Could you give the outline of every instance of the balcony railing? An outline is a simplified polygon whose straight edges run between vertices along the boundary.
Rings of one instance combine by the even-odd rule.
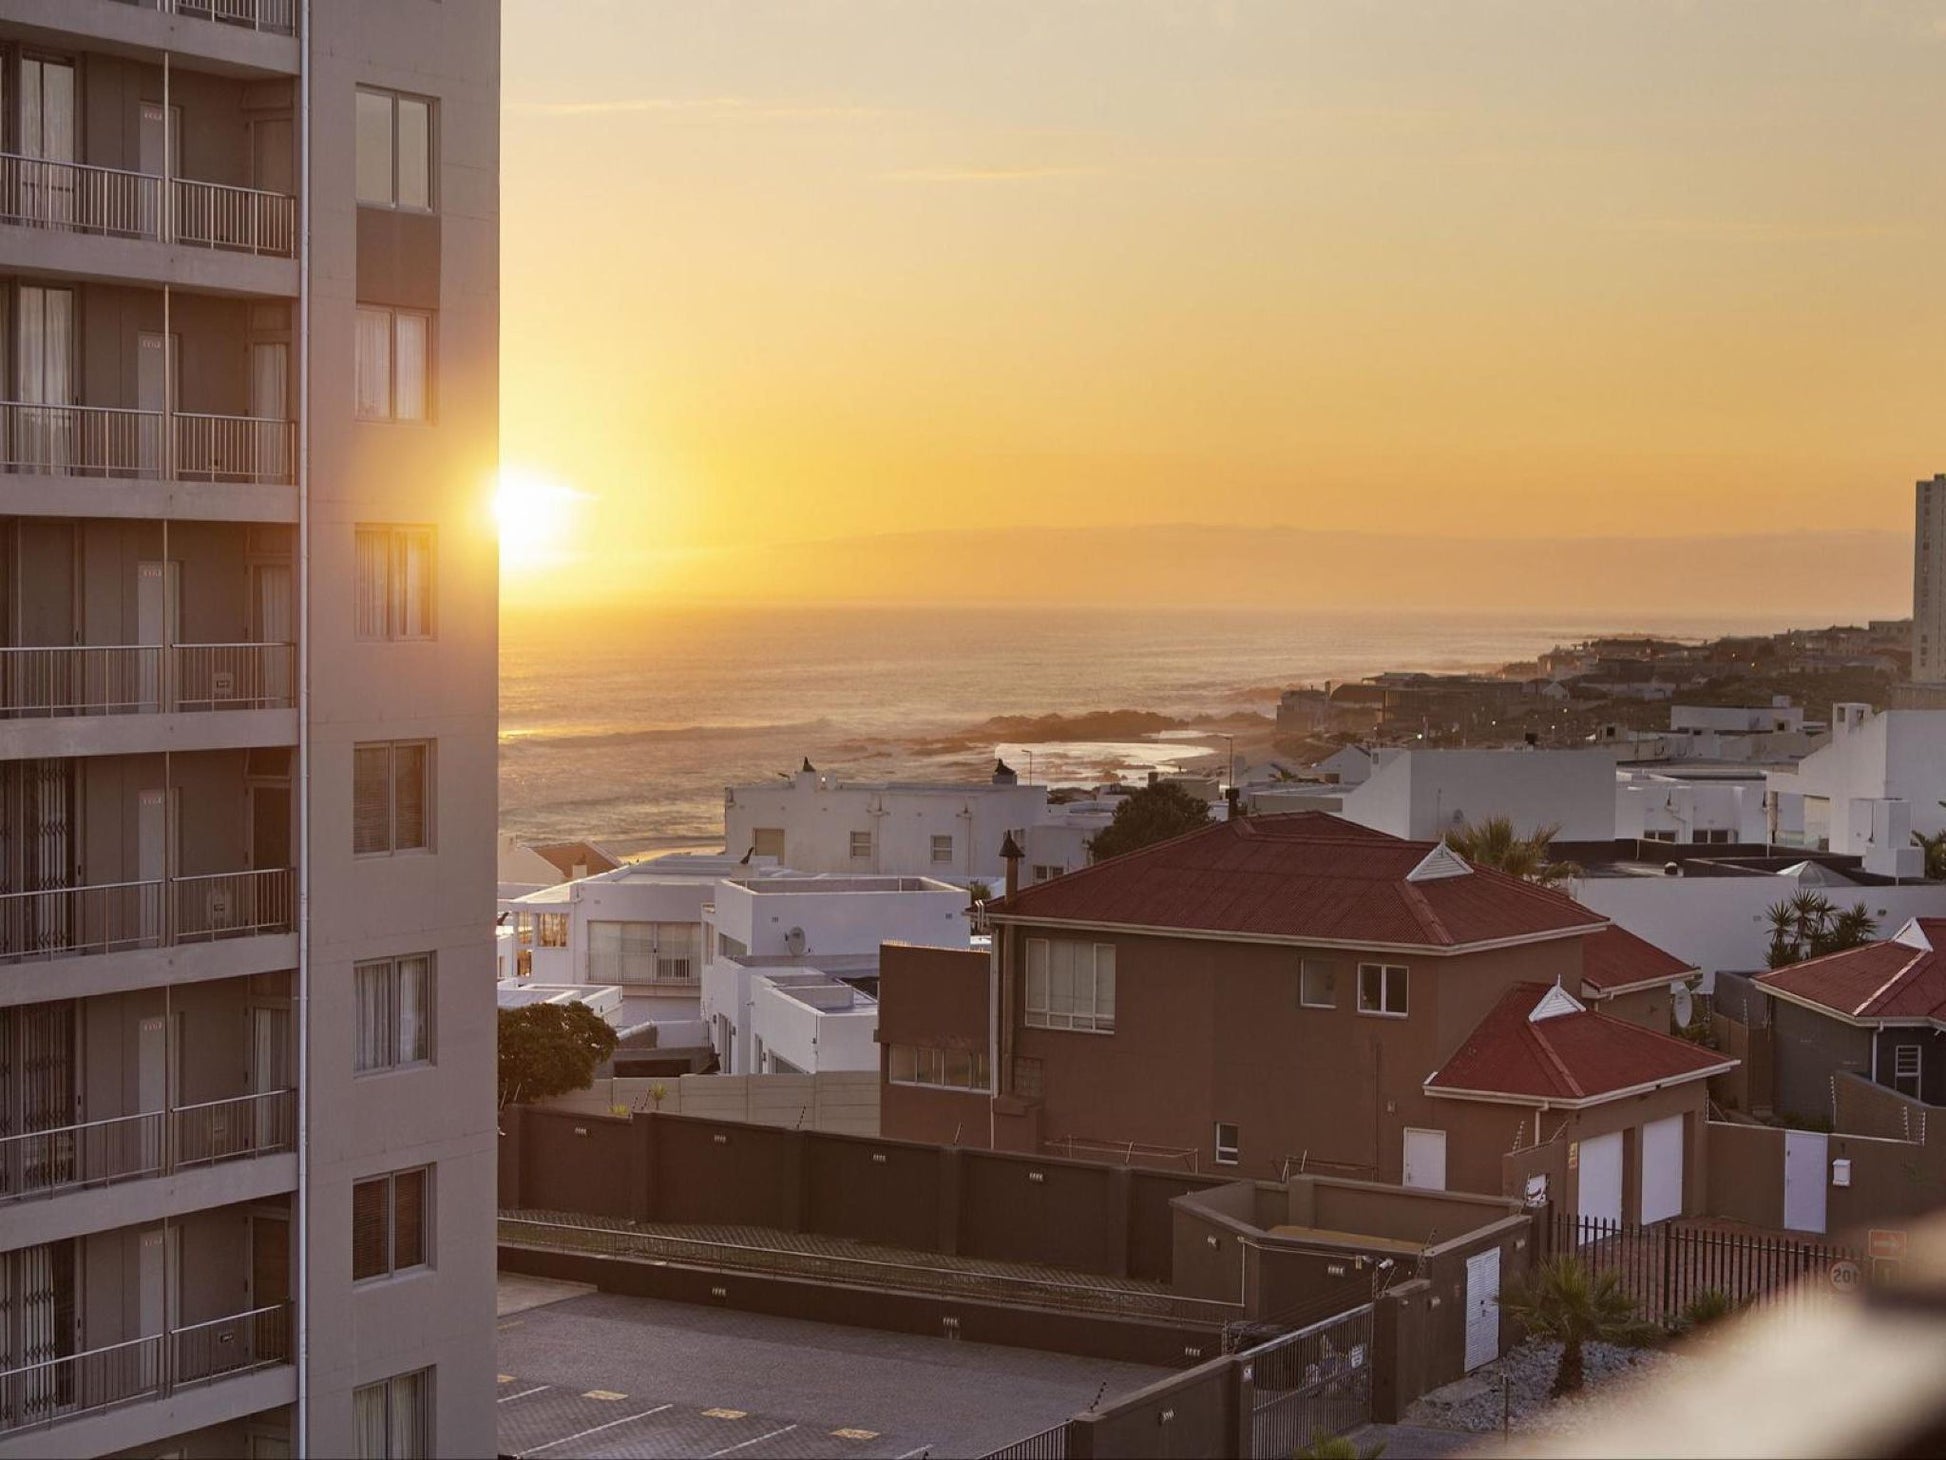
[[[45,1426],[101,1409],[162,1396],[180,1389],[291,1362],[292,1304],[281,1303],[147,1337],[0,1372],[0,1434]]]
[[[287,485],[294,481],[296,423],[285,419],[25,402],[0,402],[0,470],[66,476],[148,479],[176,478],[189,480]]]
[[[295,35],[297,31],[297,0],[127,0],[140,8],[151,9],[243,28],[283,35]]]
[[[291,707],[295,692],[295,645],[285,643],[154,646],[53,646],[0,648],[0,720]]]
[[[103,1120],[0,1138],[0,1202],[161,1176],[175,1171],[294,1149],[295,1091],[282,1090]]]
[[[294,926],[293,874],[288,868],[0,894],[0,964],[91,955],[235,937],[287,932]]]
[[[0,153],[0,222],[59,231],[177,243],[220,250],[290,258],[296,253],[296,199],[288,194],[182,178],[167,179],[137,171]]]

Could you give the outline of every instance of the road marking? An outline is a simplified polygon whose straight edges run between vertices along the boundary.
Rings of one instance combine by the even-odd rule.
[[[929,1444],[915,1449],[899,1457],[898,1460],[928,1460],[933,1446]]]
[[[771,1439],[795,1429],[797,1425],[793,1423],[754,1438],[712,1453],[711,1460],[717,1457],[728,1455],[752,1445]]]
[[[515,1319],[497,1325],[497,1331],[505,1332],[523,1325],[525,1320]]]
[[[545,1390],[551,1386],[545,1385],[539,1385],[511,1394],[498,1397],[495,1403],[504,1403]]]
[[[507,1374],[499,1374],[497,1377],[497,1383],[502,1384],[511,1383],[515,1381],[515,1376]]]
[[[831,1437],[859,1441],[870,1441],[879,1438],[879,1432],[853,1427],[845,1427],[830,1432]]]
[[[747,1417],[748,1412],[736,1409],[720,1408],[712,1408],[701,1411],[703,1416],[726,1420],[737,1420]]]
[[[642,1418],[651,1416],[671,1408],[672,1404],[667,1403],[648,1410],[578,1432],[520,1453],[524,1456],[531,1456],[587,1436]]]
[[[625,1400],[628,1396],[622,1393],[600,1389],[585,1391],[582,1397],[595,1400],[606,1401],[616,1401]]]

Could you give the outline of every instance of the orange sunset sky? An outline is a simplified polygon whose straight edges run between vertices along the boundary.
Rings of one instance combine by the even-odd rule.
[[[1408,564],[1453,562],[1443,538],[1479,539],[1476,571],[1431,572],[1407,597],[1461,607],[1625,589],[1659,573],[1712,604],[1780,593],[1835,613],[1900,612],[1907,600],[1912,481],[1946,467],[1946,168],[1946,3],[1935,0],[520,0],[504,0],[503,357],[509,604],[587,594],[659,598],[1014,597],[1277,601],[1319,556],[1318,592],[1352,593],[1387,562],[1384,534],[1412,538]],[[1515,540],[1545,540],[1524,558],[1593,565],[1524,583]],[[1231,575],[1207,566],[1236,535],[1261,536]],[[1064,571],[1093,550],[1121,569]]]

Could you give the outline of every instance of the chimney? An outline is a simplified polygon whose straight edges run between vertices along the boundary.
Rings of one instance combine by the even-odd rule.
[[[1020,865],[1024,852],[1015,840],[1010,830],[1004,838],[1000,853],[1006,865],[1005,878],[1005,896],[1010,899],[1019,892]]]
[[[1018,784],[1018,777],[1016,772],[1005,763],[1003,759],[996,758],[995,766],[992,776],[992,784],[996,786],[1012,786]]]
[[[1225,797],[1228,807],[1228,818],[1232,821],[1240,820],[1244,814],[1241,808],[1240,799],[1240,789],[1233,785],[1225,789]]]

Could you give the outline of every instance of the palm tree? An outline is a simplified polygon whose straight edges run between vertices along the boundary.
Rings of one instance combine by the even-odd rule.
[[[1556,1397],[1580,1391],[1584,1382],[1584,1345],[1589,1342],[1630,1343],[1642,1336],[1643,1324],[1634,1317],[1635,1302],[1621,1289],[1617,1272],[1594,1274],[1574,1256],[1556,1256],[1532,1271],[1526,1280],[1500,1296],[1502,1310],[1524,1326],[1529,1335],[1562,1343],[1562,1352],[1551,1391]]]
[[[1510,817],[1495,815],[1478,822],[1465,821],[1446,837],[1447,844],[1469,864],[1493,868],[1525,880],[1549,886],[1579,874],[1579,867],[1550,859],[1551,843],[1560,830],[1558,825],[1540,825],[1524,836],[1518,833]]]
[[[1819,892],[1801,891],[1787,901],[1772,905],[1765,913],[1772,930],[1767,960],[1771,969],[1863,945],[1876,937],[1877,923],[1863,902],[1841,911]]]

